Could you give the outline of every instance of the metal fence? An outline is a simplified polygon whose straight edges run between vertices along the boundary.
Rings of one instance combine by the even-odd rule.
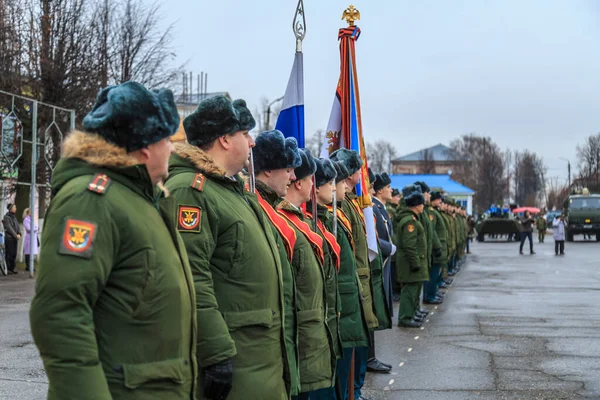
[[[61,145],[65,134],[75,128],[75,111],[38,101],[28,97],[0,90],[0,170],[2,174],[2,211],[7,200],[21,187],[29,185],[29,207],[32,213],[32,222],[35,217],[39,197],[49,198],[49,179],[57,161],[60,156]],[[27,181],[19,180],[19,177],[23,178],[23,174],[19,174],[19,168],[26,168],[28,163],[26,158],[30,158],[30,177]],[[28,268],[31,277],[33,277],[33,269],[34,257],[30,257]],[[35,248],[36,235],[30,234],[30,249]],[[40,196],[41,191],[45,191],[44,196]],[[38,225],[42,225],[41,218]],[[40,180],[38,173],[42,175]]]

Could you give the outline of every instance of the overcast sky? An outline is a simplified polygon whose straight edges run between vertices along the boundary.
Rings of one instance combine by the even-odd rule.
[[[362,17],[358,24],[362,31],[357,47],[357,61],[363,117],[363,129],[367,141],[381,139],[392,141],[400,156],[439,143],[446,144],[462,134],[472,132],[488,135],[503,148],[532,150],[543,156],[549,169],[548,174],[566,180],[566,163],[558,157],[570,159],[576,171],[576,144],[600,129],[600,0],[368,0],[354,2]],[[273,100],[284,93],[294,57],[295,40],[290,26],[297,0],[219,0],[171,0],[163,5],[164,23],[176,22],[174,46],[180,62],[187,61],[188,71],[209,73],[208,91],[229,91],[233,98],[245,98],[253,112],[263,96]],[[347,0],[305,0],[307,33],[304,45],[306,135],[326,127],[339,71],[338,29],[346,25],[341,19],[342,12],[351,2]]]

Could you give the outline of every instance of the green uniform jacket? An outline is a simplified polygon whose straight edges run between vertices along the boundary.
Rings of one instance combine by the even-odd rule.
[[[297,227],[289,223],[296,232],[296,240],[292,263],[296,286],[296,303],[299,338],[298,342],[300,374],[301,393],[332,387],[334,382],[336,359],[332,336],[327,324],[328,316],[327,298],[324,266],[316,256],[313,245]],[[278,204],[277,209],[293,213],[301,220],[309,224],[310,220],[304,218],[302,212],[286,200],[284,200]]]
[[[371,280],[373,291],[373,299],[374,311],[378,321],[378,327],[374,330],[379,331],[393,328],[392,327],[392,319],[386,301],[384,286],[383,268],[384,262],[381,251],[378,244],[379,251],[377,256],[371,263]]]
[[[460,233],[458,227],[458,220],[455,214],[450,215],[450,220],[452,228],[452,233],[454,237],[454,242],[455,244],[452,255],[454,255],[458,254],[461,245],[460,240],[461,240],[460,235]]]
[[[290,377],[285,377],[287,358],[284,339],[283,290],[282,268],[276,241],[270,223],[266,218],[254,195],[244,191],[244,184],[240,177],[229,178],[210,156],[198,148],[187,144],[178,144],[170,161],[169,176],[166,185],[179,205],[178,226],[187,249],[196,287],[198,318],[198,362],[201,368],[233,357],[233,386],[227,400],[246,399],[249,392],[257,399],[288,399],[285,381]],[[185,225],[185,214],[199,212],[198,224]],[[203,399],[202,373],[199,382],[198,398]]]
[[[336,268],[332,249],[328,245],[323,234],[318,229],[317,232],[323,239],[325,260],[324,271],[327,297],[326,301],[328,308],[328,317],[327,322],[332,338],[336,359],[342,358],[343,352],[342,343],[339,330],[339,322],[341,310],[341,301],[339,293],[338,272]],[[332,218],[326,206],[318,205],[317,210],[319,220],[323,223],[323,227],[326,229],[325,223],[328,217]],[[307,211],[312,212],[312,202],[307,202]],[[313,222],[312,218],[307,218],[309,225],[313,230]]]
[[[361,303],[360,288],[360,282],[358,278],[353,250],[351,244],[352,236],[352,232],[338,219],[336,239],[341,248],[340,255],[340,269],[338,272],[338,288],[341,304],[341,312],[339,324],[340,335],[343,348],[368,347],[369,343],[368,328]],[[334,215],[330,212],[326,214],[324,221],[325,227],[331,232],[333,232]],[[338,207],[342,207],[342,202],[338,202]]]
[[[146,168],[123,150],[94,135],[74,131],[65,141],[63,155],[52,175],[52,201],[46,217],[42,240],[39,273],[36,282],[36,293],[30,309],[30,320],[33,337],[40,351],[49,381],[48,400],[98,399],[131,400],[156,399],[174,400],[195,398],[196,364],[195,354],[196,334],[195,295],[192,276],[182,240],[175,228],[176,203],[153,186]],[[94,179],[98,173],[106,175],[107,179]]]
[[[427,243],[423,226],[419,221],[417,214],[409,209],[403,209],[397,214],[398,224],[398,230],[394,233],[397,237],[398,247],[396,255],[396,263],[397,279],[399,283],[410,283],[427,281],[429,278],[427,258]],[[418,270],[414,272],[410,271],[410,265],[419,266]]]
[[[540,216],[537,220],[536,223],[536,227],[538,230],[539,231],[543,231],[544,233],[547,229],[547,220]]]
[[[288,359],[289,378],[286,382],[292,395],[296,395],[300,393],[300,382],[298,356],[298,332],[296,310],[296,291],[293,270],[287,251],[278,230],[273,226],[274,235],[276,239],[282,266],[282,272],[284,296],[285,338],[286,351]],[[261,181],[256,180],[256,190],[262,196],[265,201],[269,203],[274,211],[277,204],[282,200],[274,191]]]
[[[443,218],[440,211],[435,208],[431,208],[430,215],[433,219],[432,220],[435,236],[439,242],[439,244],[442,254],[438,257],[433,256],[433,263],[436,265],[446,265],[448,262],[448,234],[447,230],[446,223]]]
[[[356,197],[353,193],[348,193],[342,203],[342,210],[351,222],[357,271],[361,284],[362,305],[364,313],[369,329],[375,329],[378,325],[378,321],[374,311],[373,298],[373,293],[371,285],[371,275],[365,227],[362,217],[351,203]]]
[[[418,216],[419,220],[423,226],[425,232],[427,244],[427,258],[428,268],[431,269],[432,263],[432,257],[434,237],[434,231],[431,219],[430,218],[430,209],[427,204],[424,208],[423,213]]]
[[[442,215],[446,223],[446,225],[448,233],[448,256],[449,258],[454,254],[456,246],[456,239],[454,233],[452,221],[452,216],[445,212]]]

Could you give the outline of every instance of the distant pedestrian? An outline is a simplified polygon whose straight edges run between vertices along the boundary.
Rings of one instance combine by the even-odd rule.
[[[533,247],[533,242],[532,238],[533,226],[535,222],[531,215],[530,211],[525,211],[524,216],[521,221],[523,227],[523,231],[521,233],[520,254],[523,254],[523,247],[526,239],[529,239],[530,250],[530,254],[535,254]]]
[[[467,249],[467,254],[471,254],[470,249],[470,243],[472,243],[475,236],[475,229],[476,223],[473,217],[474,216],[469,215],[467,219],[468,233],[466,245]]]
[[[24,253],[25,257],[26,269],[29,269],[29,261],[31,256],[35,257],[38,253],[39,242],[38,235],[38,227],[32,219],[31,210],[28,208],[26,208],[23,214],[23,224],[25,229],[24,246]],[[33,234],[34,238],[33,246],[31,246],[31,238]]]
[[[19,274],[16,270],[16,262],[18,241],[21,237],[19,224],[16,216],[17,206],[9,203],[7,207],[8,211],[4,217],[2,222],[5,230],[5,256],[7,268],[9,274]]]
[[[547,226],[547,221],[543,214],[540,214],[537,219],[536,223],[536,227],[538,231],[538,242],[540,243],[544,243],[546,233],[548,225]]]
[[[564,255],[565,235],[565,230],[567,223],[566,223],[564,214],[557,218],[553,219],[553,237],[555,241],[555,255]]]

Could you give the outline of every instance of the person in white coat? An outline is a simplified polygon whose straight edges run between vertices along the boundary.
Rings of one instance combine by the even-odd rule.
[[[555,255],[564,255],[565,235],[565,229],[567,224],[564,213],[561,216],[553,220],[553,237],[555,241]]]

